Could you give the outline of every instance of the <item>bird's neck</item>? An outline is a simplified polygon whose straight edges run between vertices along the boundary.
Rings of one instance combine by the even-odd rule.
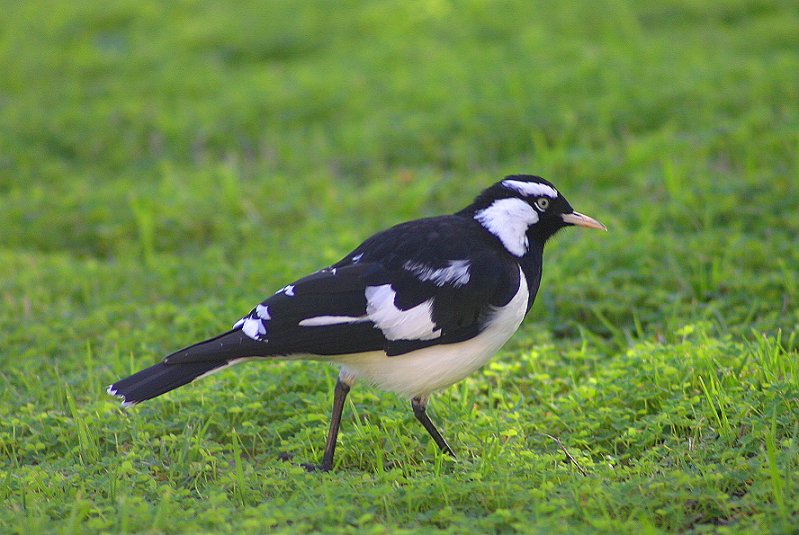
[[[476,204],[459,211],[455,214],[472,220],[499,241],[506,252],[514,257],[521,267],[528,290],[527,313],[531,309],[541,282],[542,272],[543,250],[546,237],[541,235],[530,228],[526,229],[514,229],[512,225],[506,226],[497,225],[495,229],[490,225],[486,225],[486,221],[482,221],[476,216],[485,208]],[[524,241],[523,252],[520,256],[508,247],[508,243],[518,244],[520,249]],[[519,231],[522,235],[515,235]]]
[[[533,304],[536,295],[539,288],[542,276],[543,254],[543,245],[536,242],[531,241],[530,246],[527,253],[521,257],[518,261],[526,280],[529,294],[527,305],[527,311],[528,313]]]

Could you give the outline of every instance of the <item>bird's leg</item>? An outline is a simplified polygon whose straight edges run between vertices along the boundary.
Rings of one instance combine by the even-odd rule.
[[[425,428],[437,444],[441,451],[455,458],[456,457],[453,451],[437,429],[426,413],[428,398],[419,396],[412,399],[411,403],[414,414],[416,418]]]
[[[305,465],[305,468],[310,471],[318,470],[323,471],[329,471],[332,469],[337,437],[341,421],[341,418],[346,397],[350,390],[350,386],[339,377],[337,381],[335,389],[330,427],[321,465]]]

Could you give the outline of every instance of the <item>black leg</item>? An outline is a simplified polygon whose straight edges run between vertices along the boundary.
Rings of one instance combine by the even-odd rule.
[[[330,427],[322,462],[321,471],[328,471],[332,469],[337,437],[340,425],[345,399],[350,390],[350,386],[346,384],[339,378],[335,387],[332,413]]]
[[[434,440],[442,452],[446,453],[454,458],[456,457],[453,451],[439,432],[426,413],[427,398],[417,397],[412,399],[411,405],[416,418],[425,428]]]
[[[339,378],[335,387],[333,405],[331,420],[328,436],[321,465],[305,465],[305,468],[311,471],[315,470],[328,471],[332,470],[337,438],[340,425],[343,408],[346,397],[350,390],[350,386],[345,383]]]

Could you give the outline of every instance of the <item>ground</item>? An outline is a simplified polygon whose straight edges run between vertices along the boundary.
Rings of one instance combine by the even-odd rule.
[[[791,1],[491,2],[161,2],[136,0],[109,3],[3,2],[0,30],[0,525],[9,533],[384,532],[796,532],[799,528],[799,216],[799,12]],[[248,363],[125,412],[105,394],[106,385],[184,345],[224,330],[260,300],[297,277],[335,261],[376,230],[412,218],[455,211],[502,175],[523,172],[551,178],[577,209],[606,223],[609,233],[568,229],[547,247],[541,292],[521,330],[483,370],[432,398],[430,411],[459,456],[455,462],[437,451],[403,399],[358,385],[347,400],[334,473],[306,473],[298,464],[321,459],[336,371],[323,363]]]

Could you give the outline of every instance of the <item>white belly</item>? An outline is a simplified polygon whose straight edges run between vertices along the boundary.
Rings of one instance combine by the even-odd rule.
[[[344,375],[356,379],[362,379],[384,390],[394,392],[407,397],[424,396],[458,382],[487,362],[517,330],[525,315],[529,296],[524,274],[520,271],[520,284],[517,293],[507,305],[496,309],[488,327],[476,337],[463,342],[432,346],[406,354],[389,357],[382,351],[327,357],[340,366]]]

